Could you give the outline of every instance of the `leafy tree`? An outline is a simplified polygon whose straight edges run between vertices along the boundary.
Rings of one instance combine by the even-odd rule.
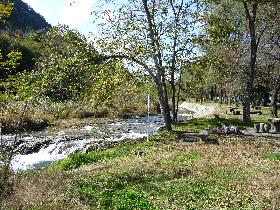
[[[6,146],[3,141],[2,134],[2,113],[7,103],[7,93],[6,95],[5,92],[0,94],[0,196],[1,196],[6,192],[9,187],[10,175],[10,166],[13,154],[14,154],[13,149],[9,151],[7,151]],[[18,60],[20,59],[21,55],[19,52],[15,52],[11,51],[7,56],[7,58],[5,61],[0,51],[0,67],[1,71],[4,69],[11,69],[15,68],[18,64]],[[5,24],[5,19],[9,16],[13,6],[11,3],[5,4],[1,2],[0,5],[0,24],[1,26],[4,22]],[[16,136],[13,141],[11,146],[14,146],[17,140]],[[3,83],[2,78],[0,78],[0,87],[4,85],[1,84]]]
[[[0,72],[0,77],[4,80],[8,78],[9,76],[14,75],[20,72],[33,70],[35,65],[36,60],[40,55],[40,51],[41,47],[40,43],[37,42],[31,39],[31,34],[24,35],[18,34],[14,34],[7,32],[3,32],[0,36],[0,47],[2,50],[2,61],[7,61],[0,66],[1,71]],[[13,62],[10,58],[11,58],[11,52],[14,52],[13,60],[14,58],[18,61],[13,63],[17,65],[15,65],[10,68],[10,63]]]
[[[0,22],[1,24],[5,22],[6,22],[6,20],[11,14],[13,8],[13,4],[12,3],[8,3],[0,2]]]
[[[38,32],[34,38],[40,41],[44,48],[40,53],[42,54],[37,61],[35,75],[36,73],[37,81],[41,88],[43,94],[47,96],[52,100],[61,101],[65,100],[78,99],[87,83],[91,81],[91,78],[94,74],[94,66],[89,61],[95,52],[92,47],[83,36],[76,31],[70,29],[66,26],[60,25],[49,30],[44,33]]]
[[[265,15],[267,21],[266,26],[267,30],[265,32],[262,40],[260,44],[260,58],[262,65],[257,73],[259,76],[258,82],[264,86],[269,88],[271,96],[271,112],[272,116],[277,117],[277,112],[278,108],[277,104],[277,100],[280,89],[280,67],[279,69],[280,63],[280,29],[279,31],[280,16],[279,14],[280,4],[276,2],[271,3],[266,5],[266,10],[271,11]]]
[[[36,69],[33,73],[34,81],[40,89],[39,91],[42,97],[46,97],[54,101],[60,102],[73,100],[74,101],[89,101],[96,109],[103,106],[112,107],[116,105],[116,101],[121,101],[119,95],[123,98],[127,98],[129,94],[133,95],[138,84],[134,76],[132,76],[122,63],[118,62],[99,61],[95,63],[91,62],[98,56],[97,52],[94,48],[92,43],[88,42],[84,36],[64,25],[60,25],[51,29],[44,33],[40,32],[33,38],[40,41],[45,48],[41,51],[40,56],[36,64]]]
[[[194,34],[191,27],[194,22],[191,16],[194,5],[192,1],[175,0],[169,1],[157,1],[159,0],[150,1],[144,0],[130,1],[124,4],[117,10],[111,12],[103,11],[102,16],[106,19],[106,23],[102,24],[103,28],[101,32],[102,37],[99,42],[104,54],[103,58],[121,59],[125,59],[127,63],[135,70],[136,66],[146,73],[150,75],[156,87],[165,123],[165,128],[171,131],[171,120],[168,101],[168,81],[170,82],[172,95],[172,106],[173,120],[176,120],[177,111],[176,110],[176,92],[178,88],[179,80],[178,76],[185,64],[184,64],[190,54],[192,47],[192,37]]]
[[[202,2],[204,2],[210,14],[207,19],[207,28],[206,33],[210,36],[212,40],[216,40],[216,43],[220,46],[226,46],[231,47],[234,42],[238,48],[235,48],[235,57],[238,58],[240,68],[242,72],[242,79],[244,84],[243,95],[243,122],[246,124],[250,123],[250,107],[256,73],[258,52],[260,43],[264,33],[267,29],[266,24],[267,19],[265,19],[264,12],[264,6],[271,1],[252,0],[250,1],[242,0],[238,1],[224,0],[220,0],[216,1],[212,0],[207,0]]]

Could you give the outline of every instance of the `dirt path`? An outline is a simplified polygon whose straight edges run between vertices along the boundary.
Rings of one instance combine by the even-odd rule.
[[[180,113],[178,113],[182,116],[187,116],[191,118],[199,118],[206,117],[210,116],[214,114],[217,108],[217,105],[203,105],[198,103],[194,103],[184,102],[179,106]]]

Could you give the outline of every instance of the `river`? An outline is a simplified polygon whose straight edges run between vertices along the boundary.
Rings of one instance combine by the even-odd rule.
[[[125,139],[135,139],[144,137],[157,132],[159,128],[163,126],[163,120],[161,116],[151,116],[148,123],[148,117],[143,117],[120,120],[107,120],[100,122],[94,120],[83,125],[62,129],[47,129],[43,131],[23,134],[19,137],[16,150],[17,152],[12,161],[12,169],[16,171],[29,169],[40,168],[58,160],[64,159],[70,154],[92,150],[97,150],[100,146],[109,147]],[[3,138],[6,142],[11,142],[15,136],[11,135],[4,135]]]

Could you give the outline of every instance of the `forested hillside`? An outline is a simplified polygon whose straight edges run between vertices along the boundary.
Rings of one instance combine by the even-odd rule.
[[[8,20],[6,27],[7,28],[19,30],[23,32],[27,32],[31,30],[38,30],[46,28],[50,28],[51,26],[40,14],[36,12],[27,4],[21,0],[14,0],[14,7],[12,11],[11,15]]]

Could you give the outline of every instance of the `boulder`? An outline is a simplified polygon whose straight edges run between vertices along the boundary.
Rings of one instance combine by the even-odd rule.
[[[199,137],[204,141],[208,138],[209,134],[210,133],[206,130],[200,130],[198,134]]]

